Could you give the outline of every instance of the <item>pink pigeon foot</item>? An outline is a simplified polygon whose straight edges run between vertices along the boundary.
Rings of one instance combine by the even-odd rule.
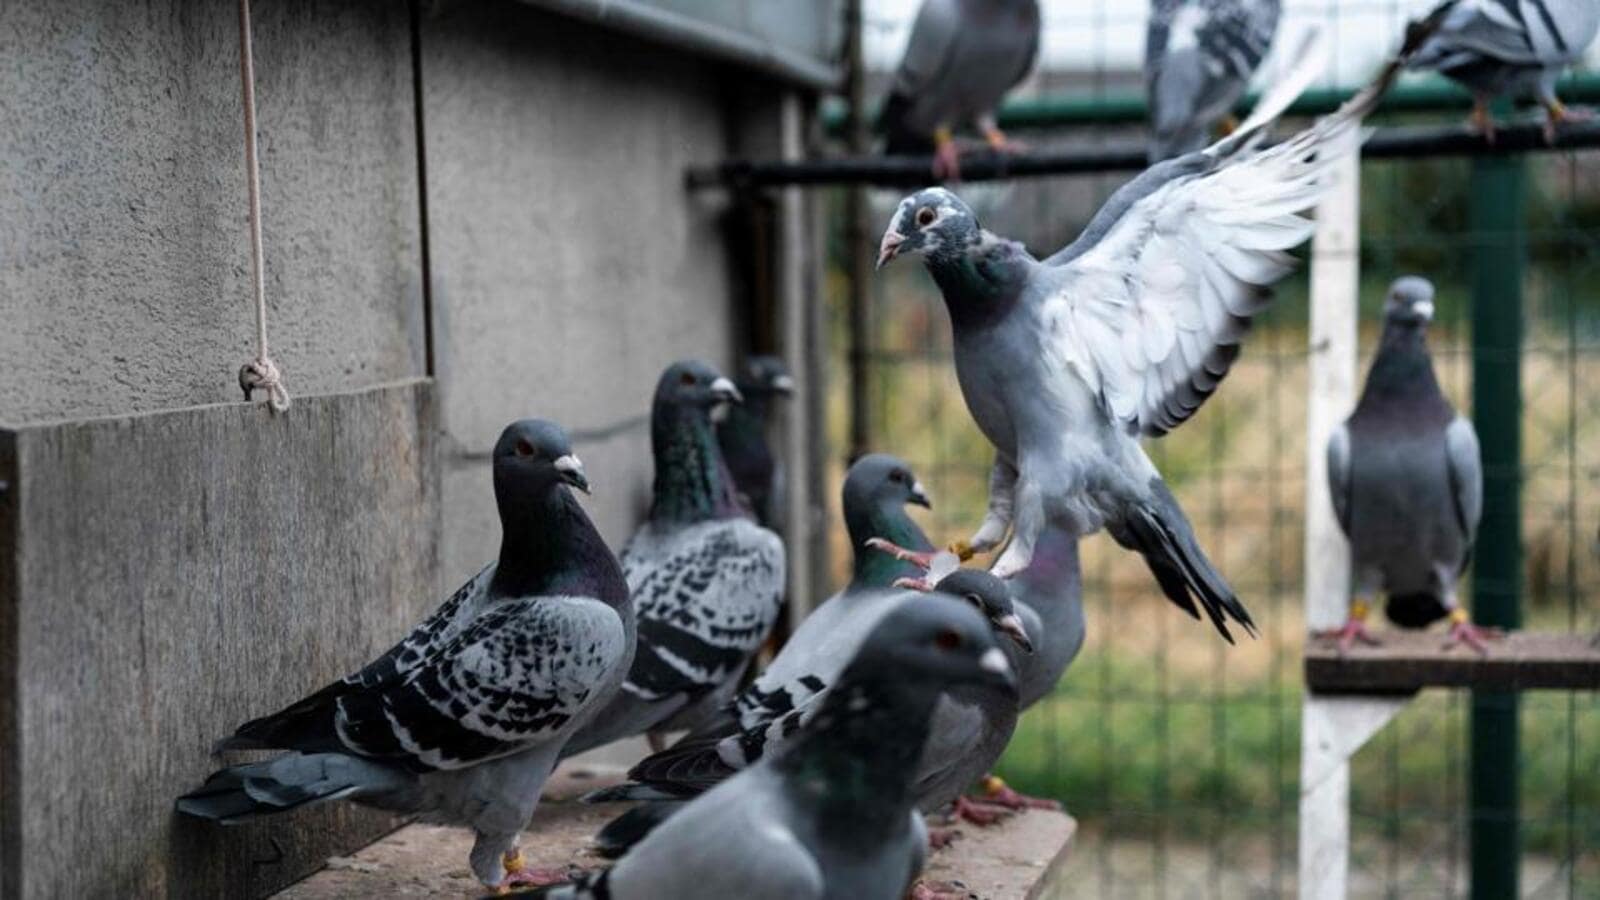
[[[1016,791],[1010,787],[1001,779],[992,774],[983,779],[984,802],[1012,810],[1035,809],[1060,810],[1062,806],[1060,802],[1052,799],[1029,796]]]
[[[913,551],[880,537],[871,537],[864,543],[868,547],[886,553],[900,560],[911,562],[921,568],[925,569],[930,568],[933,558],[937,555],[937,551]]]
[[[963,821],[981,827],[993,826],[1006,817],[1011,811],[1002,807],[972,800],[963,795],[954,802],[951,813],[954,820]]]
[[[1483,627],[1474,624],[1463,615],[1459,617],[1453,613],[1448,639],[1442,648],[1448,650],[1459,644],[1465,644],[1486,657],[1489,653],[1488,641],[1502,639],[1506,633],[1501,629],[1493,627]]]
[[[908,900],[968,900],[977,896],[959,881],[939,882],[918,879],[911,888],[907,895]]]
[[[1335,639],[1340,657],[1347,655],[1352,645],[1357,641],[1369,646],[1377,646],[1382,643],[1366,628],[1365,615],[1352,614],[1341,628],[1313,632],[1313,636],[1322,640]]]
[[[935,148],[932,166],[933,177],[938,181],[956,182],[960,180],[959,150],[954,139],[947,131],[941,130],[935,137]]]

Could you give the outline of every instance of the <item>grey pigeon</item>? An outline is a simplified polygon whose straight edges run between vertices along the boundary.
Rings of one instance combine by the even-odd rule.
[[[1147,27],[1144,74],[1152,135],[1148,153],[1150,164],[1201,150],[1209,143],[1213,127],[1228,120],[1270,46],[1280,17],[1281,0],[1153,0]]]
[[[652,446],[656,469],[649,518],[625,546],[620,557],[638,616],[638,647],[629,676],[610,705],[570,742],[567,753],[576,753],[629,736],[649,732],[654,743],[665,730],[691,729],[732,697],[747,667],[778,621],[785,587],[785,553],[779,536],[751,520],[739,500],[713,431],[712,410],[741,398],[735,386],[708,363],[691,359],[670,365],[659,379],[652,407]]]
[[[1426,327],[1432,317],[1434,289],[1427,280],[1414,276],[1397,279],[1388,293],[1382,339],[1354,414],[1331,435],[1327,451],[1329,486],[1336,515],[1351,545],[1354,600],[1347,626],[1332,632],[1343,652],[1356,639],[1377,643],[1366,630],[1367,598],[1384,591],[1388,618],[1404,628],[1422,628],[1445,617],[1451,618],[1451,638],[1484,651],[1483,638],[1493,633],[1472,625],[1456,600],[1456,582],[1467,566],[1482,510],[1482,475],[1477,437],[1471,422],[1457,414],[1439,388],[1426,343]]]
[[[1589,114],[1564,107],[1555,94],[1555,84],[1563,70],[1580,60],[1600,28],[1600,4],[1593,0],[1445,0],[1433,12],[1443,20],[1431,39],[1424,43],[1408,63],[1412,69],[1436,71],[1468,88],[1475,97],[1473,124],[1491,142],[1495,132],[1488,104],[1497,97],[1535,97],[1546,110],[1546,138],[1553,140],[1556,126],[1564,121],[1589,118]]]
[[[794,382],[782,360],[773,356],[756,356],[747,361],[743,375],[735,383],[744,399],[742,403],[732,405],[717,427],[718,441],[738,492],[761,525],[779,530],[785,507],[783,500],[783,471],[769,443],[768,434],[774,399],[792,394]]]
[[[877,125],[886,138],[885,152],[892,154],[934,153],[933,177],[942,180],[959,178],[958,152],[953,135],[954,129],[976,123],[993,149],[1004,151],[1014,149],[996,124],[995,112],[1005,94],[1025,78],[1038,54],[1040,19],[1037,0],[924,0],[914,22],[909,41]]]
[[[871,632],[839,681],[785,751],[763,759],[697,798],[629,851],[614,867],[569,886],[546,888],[536,897],[626,900],[698,900],[702,898],[762,898],[766,900],[896,900],[906,895],[926,858],[926,829],[916,809],[912,777],[917,759],[931,731],[930,719],[942,695],[967,688],[1015,694],[1015,680],[985,621],[964,602],[934,595],[899,609]]]
[[[1269,305],[1269,286],[1292,270],[1294,260],[1285,252],[1309,237],[1313,224],[1301,215],[1322,197],[1338,161],[1358,152],[1361,121],[1393,79],[1398,61],[1338,111],[1274,147],[1256,149],[1267,128],[1320,70],[1324,56],[1314,39],[1296,57],[1300,65],[1268,93],[1238,131],[1205,150],[1156,165],[1114,193],[1073,244],[1041,262],[1019,244],[983,231],[969,207],[948,190],[933,187],[903,199],[880,245],[879,265],[906,254],[919,255],[942,294],[952,321],[956,372],[965,400],[981,431],[996,448],[987,516],[969,546],[984,552],[1013,537],[992,571],[1007,578],[1026,568],[1047,518],[1085,536],[1105,527],[1121,545],[1141,553],[1168,598],[1197,619],[1202,609],[1226,640],[1229,617],[1254,633],[1250,615],[1200,548],[1187,519],[1138,440],[1162,434],[1191,417],[1231,367],[1250,319]]]
[[[492,472],[504,535],[498,559],[443,604],[434,616],[374,663],[273,715],[244,724],[221,748],[268,747],[297,751],[273,760],[223,769],[176,803],[179,812],[228,824],[337,799],[464,824],[477,834],[469,860],[474,873],[488,887],[546,876],[521,868],[516,841],[535,809],[545,781],[569,737],[595,715],[619,689],[634,654],[634,616],[622,570],[567,487],[588,488],[584,473],[559,425],[528,419],[507,427],[494,448]]]

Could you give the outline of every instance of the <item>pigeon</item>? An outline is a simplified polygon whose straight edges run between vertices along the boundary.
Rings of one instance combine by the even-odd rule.
[[[739,494],[760,523],[769,528],[779,529],[785,508],[782,501],[783,475],[781,466],[775,459],[767,437],[773,397],[791,395],[795,383],[781,359],[773,356],[756,356],[747,361],[744,376],[735,383],[744,399],[743,403],[732,405],[717,427],[718,442]]]
[[[938,582],[931,586],[926,578],[901,578],[897,584],[910,589],[892,594],[859,638],[853,623],[840,626],[834,645],[812,655],[810,671],[770,693],[786,701],[781,705],[769,701],[740,709],[738,720],[716,731],[702,730],[641,761],[629,773],[631,783],[595,792],[585,798],[588,803],[628,800],[671,801],[695,796],[790,745],[812,716],[821,709],[869,635],[905,607],[923,604],[928,590],[961,598],[980,611],[997,636],[1001,634],[1013,669],[1034,648],[1006,583],[982,571],[956,568],[953,555],[947,552],[934,555],[930,568]],[[1014,730],[1019,709],[1015,692],[999,695],[977,689],[964,689],[941,698],[927,744],[917,766],[915,788],[918,806],[928,812],[957,802],[963,789],[997,759]],[[628,845],[669,814],[671,809],[659,808],[641,813],[628,812],[602,831],[599,844],[614,851]]]
[[[1331,435],[1327,450],[1329,487],[1336,516],[1351,545],[1354,598],[1346,626],[1325,634],[1336,639],[1342,654],[1356,640],[1378,643],[1366,629],[1367,599],[1381,590],[1387,597],[1386,616],[1398,626],[1417,629],[1449,617],[1451,644],[1464,643],[1486,653],[1485,639],[1496,632],[1473,625],[1456,599],[1456,583],[1467,567],[1482,510],[1483,493],[1479,443],[1471,421],[1458,415],[1440,390],[1426,343],[1426,328],[1433,315],[1433,285],[1425,279],[1409,275],[1396,280],[1388,291],[1381,342],[1354,413]]]
[[[899,900],[921,872],[927,853],[926,828],[916,808],[914,777],[917,761],[935,726],[930,722],[943,696],[968,689],[1015,696],[1016,679],[983,618],[960,599],[932,596],[902,606],[871,631],[836,684],[782,752],[769,755],[701,795],[637,844],[609,870],[585,875],[574,885],[546,888],[535,897],[677,900],[724,897],[860,900]]]
[[[693,728],[733,696],[747,667],[775,626],[781,610],[785,584],[785,553],[780,537],[748,518],[718,446],[712,420],[713,409],[743,399],[735,386],[707,362],[690,360],[669,365],[658,381],[652,408],[652,444],[655,467],[653,500],[647,521],[625,545],[620,558],[638,616],[638,644],[631,671],[614,700],[567,744],[568,755],[645,732],[659,749],[663,731]]]
[[[997,126],[995,112],[1005,94],[1023,80],[1033,66],[1039,47],[1040,18],[1037,0],[924,0],[914,22],[908,44],[879,118],[878,130],[885,135],[886,154],[919,154],[934,150],[933,175],[937,181],[959,179],[959,153],[953,137],[954,129],[975,121],[991,148],[1005,153],[1018,149]]]
[[[969,207],[944,187],[927,188],[902,200],[880,244],[879,268],[899,256],[919,255],[943,296],[952,323],[956,374],[969,411],[996,451],[987,516],[963,551],[987,551],[1014,536],[991,570],[1005,579],[1026,568],[1046,519],[1058,520],[1080,537],[1106,528],[1120,545],[1141,553],[1168,598],[1198,620],[1201,609],[1230,644],[1229,618],[1254,634],[1252,617],[1201,549],[1178,503],[1138,441],[1141,435],[1158,436],[1189,419],[1228,371],[1250,319],[1270,303],[1270,286],[1293,269],[1288,250],[1308,238],[1313,224],[1299,214],[1315,205],[1332,180],[1332,168],[1359,150],[1362,117],[1372,109],[1425,29],[1414,27],[1402,55],[1341,109],[1280,144],[1259,150],[1266,129],[1319,72],[1326,53],[1314,33],[1295,57],[1300,64],[1265,96],[1240,129],[1205,150],[1158,164],[1115,192],[1074,243],[1041,262],[1020,245],[983,230]]]
[[[1270,46],[1280,16],[1281,0],[1153,0],[1147,27],[1144,75],[1152,131],[1148,154],[1150,164],[1203,149],[1209,141],[1212,128],[1221,121],[1227,131],[1233,123],[1231,113]]]
[[[1409,68],[1438,72],[1467,88],[1474,95],[1473,125],[1491,144],[1494,139],[1494,125],[1488,104],[1497,97],[1535,97],[1546,110],[1545,137],[1553,142],[1558,124],[1592,117],[1589,112],[1565,107],[1556,96],[1555,84],[1562,71],[1580,60],[1600,29],[1600,4],[1592,0],[1445,0],[1433,12],[1443,20],[1437,30],[1409,61]]]
[[[588,489],[585,473],[561,427],[547,421],[524,419],[506,428],[493,450],[493,475],[503,532],[500,557],[449,598],[432,617],[372,664],[270,716],[248,722],[218,748],[280,748],[294,751],[277,759],[222,769],[176,803],[179,813],[229,824],[337,799],[464,824],[477,835],[469,860],[474,874],[488,887],[560,878],[524,867],[517,843],[562,748],[619,690],[634,655],[634,615],[622,569],[568,488]]]

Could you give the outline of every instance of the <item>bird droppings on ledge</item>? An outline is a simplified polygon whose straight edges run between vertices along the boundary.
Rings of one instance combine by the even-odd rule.
[[[414,823],[351,855],[331,858],[326,868],[275,896],[288,900],[338,900],[376,896],[474,898],[486,893],[463,863],[473,840],[468,829]],[[995,900],[1051,896],[1046,887],[1058,879],[1077,823],[1058,811],[1026,810],[989,829],[960,825],[954,844],[932,854],[924,878],[940,882],[960,881],[978,897]],[[546,795],[521,845],[529,865],[596,867],[607,863],[589,849],[590,839],[602,825],[629,805],[625,804],[582,805],[575,800],[585,792],[620,781],[621,771],[562,767],[547,784]]]

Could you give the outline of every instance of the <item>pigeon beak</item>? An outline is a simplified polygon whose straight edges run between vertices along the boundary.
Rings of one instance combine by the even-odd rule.
[[[1015,691],[1016,685],[1015,675],[1003,652],[996,647],[991,647],[979,657],[978,666],[988,679]]]
[[[719,377],[711,383],[709,390],[712,398],[717,403],[731,402],[736,403],[742,403],[744,398],[732,381],[725,377]]]
[[[1425,322],[1432,322],[1435,309],[1433,301],[1421,301],[1414,303],[1412,308],[1419,317]]]
[[[910,490],[909,502],[931,510],[931,501],[920,481],[915,481]]]
[[[795,385],[794,380],[790,375],[779,375],[772,379],[770,383],[770,387],[774,392],[785,395],[789,395],[793,394]]]
[[[1022,621],[1016,613],[1011,613],[995,621],[996,627],[1014,641],[1025,653],[1032,654],[1034,649],[1031,641],[1028,637]]]
[[[575,455],[567,454],[556,459],[553,464],[563,482],[587,494],[591,492],[582,462]]]
[[[876,268],[880,270],[898,255],[899,247],[905,242],[905,237],[896,230],[892,228],[883,235],[876,264]]]

